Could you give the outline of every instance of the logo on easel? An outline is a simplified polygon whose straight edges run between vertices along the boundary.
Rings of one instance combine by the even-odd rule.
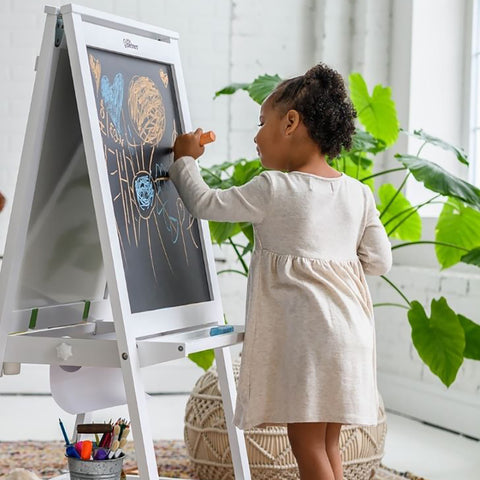
[[[137,50],[139,49],[138,45],[132,43],[130,39],[126,38],[123,39],[124,47],[127,48],[131,48]]]

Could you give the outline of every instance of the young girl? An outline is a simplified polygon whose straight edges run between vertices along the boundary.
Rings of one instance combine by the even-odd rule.
[[[356,115],[340,74],[321,63],[301,76],[287,80],[280,84],[261,106],[259,130],[254,140],[263,166],[269,169],[243,186],[222,190],[210,189],[201,178],[194,160],[205,152],[199,141],[202,130],[179,136],[174,145],[174,163],[169,173],[188,210],[198,218],[220,221],[252,222],[255,234],[255,247],[252,254],[247,294],[246,328],[234,421],[239,428],[248,429],[258,425],[287,424],[289,439],[303,480],[339,480],[343,478],[339,444],[341,424],[376,425],[378,410],[374,321],[371,298],[364,274],[378,275],[386,273],[392,265],[391,248],[369,187],[329,166],[325,158],[338,156],[342,147],[350,149]]]

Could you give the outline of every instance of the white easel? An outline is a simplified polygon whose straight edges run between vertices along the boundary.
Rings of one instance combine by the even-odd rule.
[[[35,83],[0,279],[0,366],[15,363],[121,368],[131,421],[140,479],[158,479],[157,468],[140,372],[143,367],[183,357],[191,353],[214,348],[236,480],[250,480],[250,474],[243,433],[233,425],[235,389],[229,346],[243,341],[243,327],[235,326],[234,332],[216,336],[209,336],[210,326],[224,323],[207,222],[198,222],[207,277],[212,300],[169,308],[132,313],[131,309],[96,107],[87,51],[89,47],[171,65],[177,88],[177,98],[183,129],[191,130],[178,48],[178,36],[172,32],[75,5],[66,5],[60,8],[45,6],[46,22],[40,55],[37,60]],[[88,267],[84,266],[85,248],[89,257],[100,261]],[[47,257],[55,247],[54,262]],[[79,263],[77,255],[84,255]]]

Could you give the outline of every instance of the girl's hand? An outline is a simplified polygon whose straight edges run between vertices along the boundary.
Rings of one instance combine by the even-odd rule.
[[[174,155],[174,160],[184,156],[190,156],[196,159],[201,156],[204,152],[205,148],[200,143],[200,137],[204,131],[202,129],[198,128],[195,132],[186,134],[179,135],[176,139],[173,149]]]

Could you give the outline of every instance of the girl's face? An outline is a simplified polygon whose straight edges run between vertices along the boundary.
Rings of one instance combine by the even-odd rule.
[[[263,166],[267,168],[279,170],[287,170],[286,152],[283,143],[284,137],[283,132],[285,126],[280,113],[272,104],[271,98],[267,98],[261,106],[259,121],[259,129],[254,139],[257,146],[257,150]]]

